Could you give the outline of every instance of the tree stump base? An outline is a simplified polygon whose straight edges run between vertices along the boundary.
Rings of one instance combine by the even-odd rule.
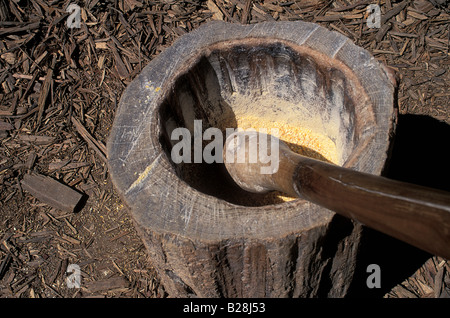
[[[184,127],[195,135],[194,120],[203,120],[202,134],[208,127],[237,128],[240,116],[248,114],[308,128],[326,135],[337,147],[337,164],[368,173],[380,174],[384,167],[394,129],[394,87],[385,68],[365,50],[355,45],[345,36],[311,23],[301,22],[275,22],[247,25],[211,22],[182,37],[150,63],[128,87],[122,96],[108,142],[108,162],[113,183],[129,209],[163,285],[170,297],[344,297],[353,278],[362,226],[304,200],[281,202],[270,195],[256,195],[243,191],[232,182],[221,163],[174,163],[171,159],[171,150],[174,144],[170,137],[174,128]]]

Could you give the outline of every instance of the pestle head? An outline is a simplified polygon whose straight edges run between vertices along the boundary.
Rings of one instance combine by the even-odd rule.
[[[224,147],[223,156],[224,163],[228,172],[235,182],[244,190],[255,193],[264,193],[275,190],[287,192],[284,185],[280,180],[286,173],[286,166],[284,162],[287,157],[293,154],[286,144],[276,137],[271,135],[254,131],[237,131],[227,137]]]

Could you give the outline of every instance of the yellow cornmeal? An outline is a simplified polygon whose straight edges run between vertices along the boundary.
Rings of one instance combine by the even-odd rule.
[[[338,163],[336,145],[328,136],[314,132],[310,129],[294,126],[280,122],[274,122],[266,119],[249,116],[236,118],[237,123],[237,127],[244,129],[254,128],[257,132],[260,129],[266,129],[268,134],[270,134],[270,129],[275,128],[280,132],[278,138],[288,144],[291,150],[299,154],[321,160],[328,161],[334,163]]]
[[[271,121],[267,119],[250,116],[236,117],[236,119],[238,128],[247,129],[252,128],[258,131],[261,129],[267,129],[267,133],[270,134],[270,130],[274,128],[278,129],[279,134],[278,138],[283,141],[289,146],[291,150],[301,155],[333,163],[338,163],[338,157],[335,143],[327,136],[315,132],[310,129],[294,126],[284,123]],[[296,199],[278,194],[276,196],[284,201],[290,201]]]

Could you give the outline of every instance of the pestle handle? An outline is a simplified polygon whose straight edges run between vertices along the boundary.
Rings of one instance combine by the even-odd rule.
[[[256,192],[265,192],[271,190],[276,190],[305,199],[329,209],[337,213],[360,222],[367,226],[396,238],[436,255],[450,259],[450,193],[356,171],[299,155],[291,151],[283,142],[279,140],[279,167],[276,173],[263,175],[258,173],[258,167],[263,165],[259,162],[253,163],[230,163],[225,160],[225,164],[229,173],[240,186],[249,191]],[[224,154],[232,149],[226,148],[232,135],[226,141]]]
[[[397,181],[336,166],[308,158],[299,158],[298,163],[291,178],[295,189],[298,196],[325,207],[347,217],[358,221],[365,225],[434,254],[450,259],[450,194],[425,187]]]

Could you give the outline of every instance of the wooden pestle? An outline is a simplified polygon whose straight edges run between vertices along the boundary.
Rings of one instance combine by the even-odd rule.
[[[285,143],[273,136],[255,132],[241,132],[237,131],[226,139],[223,154],[225,166],[233,179],[244,190],[260,193],[277,190],[315,203],[381,232],[401,240],[433,254],[450,259],[450,193],[413,184],[392,180],[387,178],[360,172],[303,156],[292,152]],[[278,150],[278,170],[270,174],[261,174],[261,167],[265,166],[273,152],[269,151],[273,142],[276,147],[271,151]],[[267,149],[259,150],[261,137],[269,141],[263,144]],[[258,150],[257,160],[249,160],[254,149]],[[253,141],[258,147],[253,148],[249,146]]]

